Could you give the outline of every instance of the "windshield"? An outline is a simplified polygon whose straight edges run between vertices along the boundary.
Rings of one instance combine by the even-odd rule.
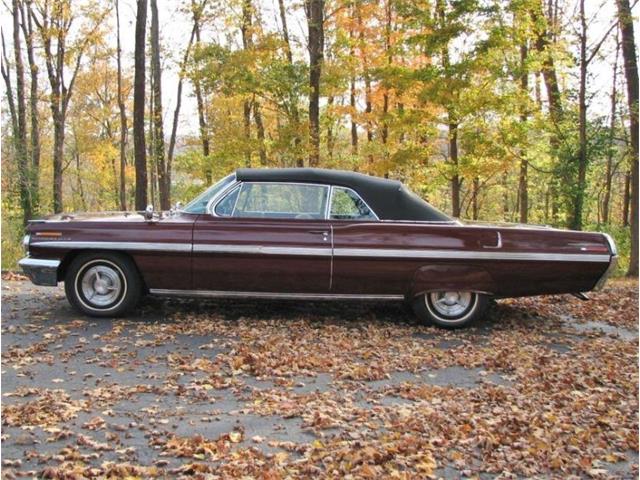
[[[206,209],[208,204],[211,199],[224,190],[235,181],[235,174],[228,175],[230,176],[225,177],[202,193],[186,205],[183,210],[188,213],[197,214],[206,213]]]

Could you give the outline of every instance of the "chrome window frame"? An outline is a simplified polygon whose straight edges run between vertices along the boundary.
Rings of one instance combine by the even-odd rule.
[[[224,191],[215,205],[212,205],[212,208],[210,214],[215,217],[222,218],[228,218],[233,217],[239,196],[239,192],[235,202],[232,209],[231,215],[218,215],[216,212],[217,206],[236,190],[236,189],[241,190],[242,188],[243,182],[235,182],[231,188]]]
[[[211,188],[226,178],[232,177],[232,180],[230,186],[236,185],[238,183],[235,172],[224,177],[214,184],[209,186],[205,191],[209,190]],[[205,208],[204,214],[209,213],[209,209],[212,202],[214,200],[218,197],[229,189],[226,189],[222,192],[220,192],[209,200]],[[196,213],[186,212],[185,208],[195,200],[195,198],[189,202],[182,208],[176,209],[176,211],[189,214],[194,214]],[[198,198],[198,196],[195,197]]]
[[[331,188],[330,196],[325,217],[327,220],[336,221],[357,221],[361,222],[372,221],[381,221],[377,214],[361,196],[358,192],[349,187],[338,185],[332,185]],[[373,215],[375,219],[334,219],[330,217],[331,213],[331,206],[333,195],[335,189],[341,189],[349,191],[353,193],[369,210]]]
[[[216,216],[214,212],[214,201],[215,205],[229,192],[237,186],[243,183],[236,180],[230,184],[227,188],[220,192],[209,200],[205,212],[213,216]],[[218,217],[221,218],[228,218],[226,217]],[[234,176],[235,179],[235,173]]]
[[[239,217],[235,217],[235,213],[240,196],[245,185],[250,184],[277,185],[290,185],[307,186],[320,187],[326,190],[325,204],[323,210],[323,218],[314,220],[326,220],[327,209],[331,193],[332,186],[327,184],[312,183],[306,182],[262,182],[258,181],[254,182],[246,182],[235,182],[234,187],[239,185],[240,191],[232,212],[231,216],[227,216],[223,217],[215,214],[215,209],[220,202],[229,194],[232,193],[233,187],[224,191],[221,195],[211,200],[217,200],[208,213],[218,218],[241,218]],[[278,220],[285,220],[280,218],[266,217],[241,217],[249,219],[252,218]],[[309,220],[307,219],[294,219],[291,220]]]

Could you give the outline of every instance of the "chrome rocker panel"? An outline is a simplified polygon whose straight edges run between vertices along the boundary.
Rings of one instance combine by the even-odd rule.
[[[309,293],[288,293],[266,292],[249,292],[227,291],[187,290],[159,289],[150,289],[149,293],[154,295],[188,297],[225,298],[271,299],[290,300],[370,300],[376,301],[395,300],[404,300],[404,295],[378,295],[356,294],[331,294]]]

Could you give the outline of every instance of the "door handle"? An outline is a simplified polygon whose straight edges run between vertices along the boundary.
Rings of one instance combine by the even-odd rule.
[[[307,233],[322,235],[322,239],[325,243],[326,242],[329,240],[329,236],[330,232],[327,230],[311,230]]]
[[[482,246],[485,248],[492,249],[498,249],[502,248],[502,237],[500,232],[496,232],[497,234],[497,241],[496,245],[486,245]]]

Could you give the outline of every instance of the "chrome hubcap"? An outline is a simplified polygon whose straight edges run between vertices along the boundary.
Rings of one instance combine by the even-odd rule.
[[[438,313],[448,317],[453,317],[461,315],[467,311],[472,301],[472,292],[450,291],[452,292],[434,292],[429,294],[431,302],[434,308]]]
[[[88,269],[82,277],[81,282],[82,293],[86,300],[95,306],[102,307],[112,304],[119,297],[122,290],[122,281],[116,270],[106,265],[98,265]]]

